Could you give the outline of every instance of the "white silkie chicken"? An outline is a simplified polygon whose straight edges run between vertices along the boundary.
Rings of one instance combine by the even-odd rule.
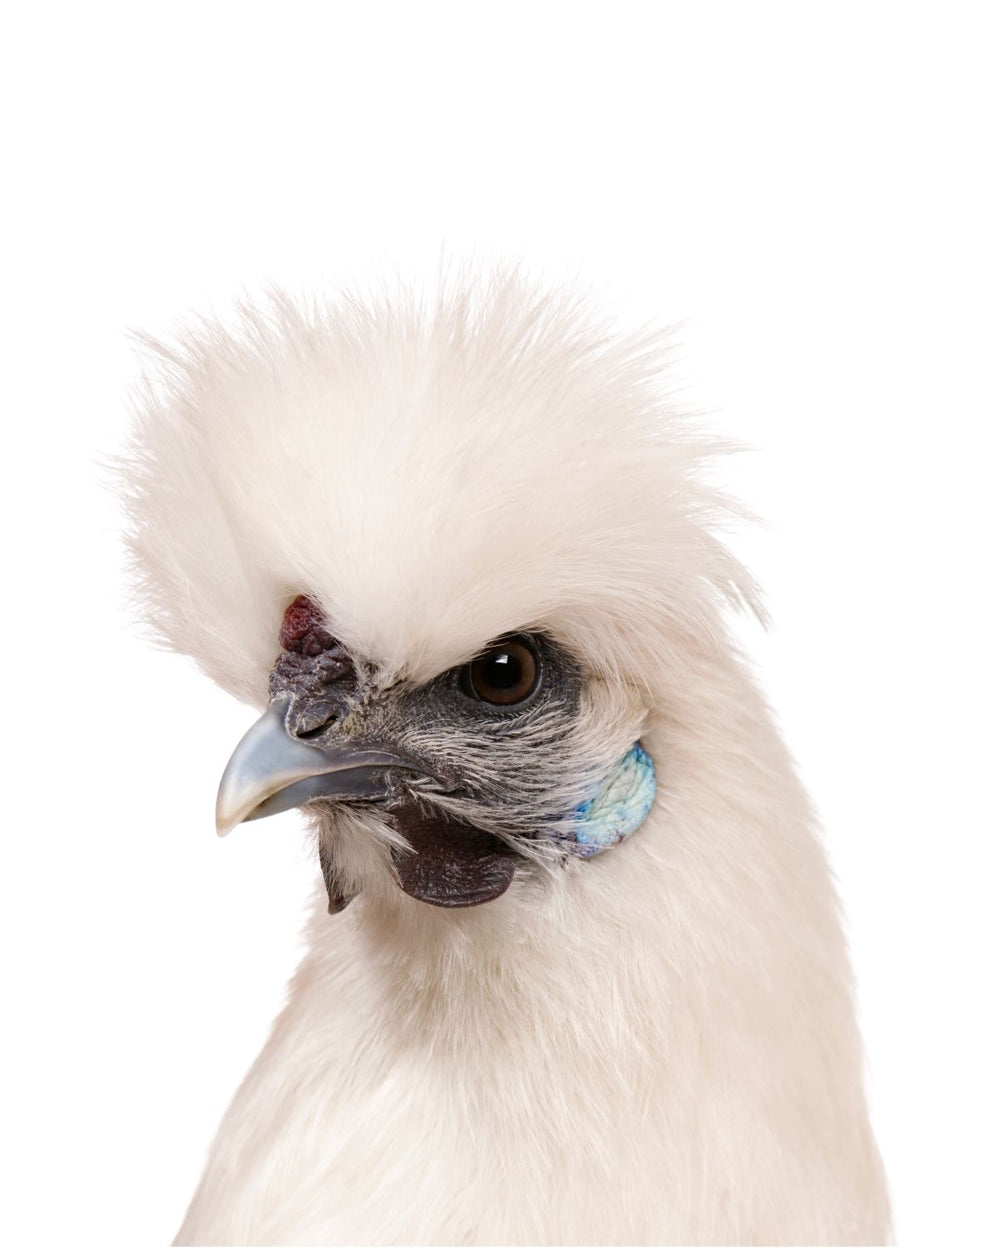
[[[713,448],[665,400],[660,338],[615,335],[580,302],[501,274],[452,284],[427,303],[407,293],[305,307],[277,297],[230,329],[210,323],[155,351],[126,466],[133,548],[148,615],[161,636],[231,693],[265,712],[234,753],[219,790],[219,829],[299,804],[315,829],[324,884],[286,1010],[224,1119],[178,1244],[367,1244],[882,1243],[889,1230],[884,1178],[867,1119],[851,980],[834,892],[805,796],[765,706],[725,630],[726,607],[753,601],[753,583],[711,532],[726,504],[700,477]]]

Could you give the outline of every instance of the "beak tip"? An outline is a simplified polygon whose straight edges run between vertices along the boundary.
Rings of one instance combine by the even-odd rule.
[[[232,809],[231,804],[222,802],[220,793],[220,799],[217,803],[215,815],[216,834],[221,838],[226,836],[236,827],[243,817],[241,813]]]

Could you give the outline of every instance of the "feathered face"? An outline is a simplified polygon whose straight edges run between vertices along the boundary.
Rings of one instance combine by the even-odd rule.
[[[610,724],[583,713],[583,670],[566,648],[540,632],[495,638],[473,659],[420,684],[385,678],[378,665],[353,655],[331,634],[317,605],[302,594],[286,609],[279,634],[281,650],[269,677],[270,707],[234,752],[220,787],[216,822],[222,834],[242,820],[259,818],[305,803],[326,809],[319,849],[332,912],[342,907],[353,891],[338,863],[337,814],[358,807],[377,814],[396,837],[390,843],[390,867],[401,889],[418,900],[441,906],[462,907],[493,900],[509,887],[519,861],[545,859],[570,842],[581,823],[580,806],[597,786],[608,742],[601,740]]]
[[[262,310],[244,309],[239,325],[203,324],[172,347],[155,347],[155,367],[138,396],[141,408],[124,473],[132,523],[130,539],[148,619],[168,645],[189,654],[227,691],[268,711],[236,751],[219,794],[222,826],[304,803],[315,816],[331,904],[387,871],[407,893],[438,905],[467,905],[497,897],[520,876],[575,850],[583,858],[615,840],[608,823],[648,798],[651,764],[633,749],[650,707],[663,708],[693,663],[722,640],[719,605],[753,593],[742,571],[710,532],[720,501],[697,477],[708,448],[664,399],[659,337],[618,336],[573,298],[533,289],[513,274],[496,274],[421,303],[410,294],[302,308],[278,297]],[[597,837],[581,834],[581,810],[600,823]]]

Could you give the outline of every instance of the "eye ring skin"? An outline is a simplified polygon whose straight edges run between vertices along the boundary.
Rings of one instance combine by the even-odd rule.
[[[482,653],[457,670],[457,688],[471,702],[495,712],[512,712],[524,707],[533,701],[543,682],[544,666],[540,647],[536,639],[525,633],[518,633],[499,638],[486,647]],[[482,673],[477,673],[477,667],[497,653],[523,651],[531,666],[530,683],[526,683],[524,691],[511,698],[505,697],[503,687],[498,687],[496,691],[499,695],[493,699],[483,687]]]

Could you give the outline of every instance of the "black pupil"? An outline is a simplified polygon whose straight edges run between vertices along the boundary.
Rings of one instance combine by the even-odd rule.
[[[522,680],[522,663],[516,656],[506,651],[497,651],[490,655],[483,661],[481,670],[486,683],[492,688],[500,690],[514,688]]]

